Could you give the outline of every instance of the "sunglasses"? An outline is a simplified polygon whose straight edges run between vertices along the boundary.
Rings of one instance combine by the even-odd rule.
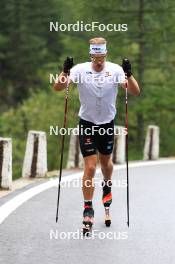
[[[103,61],[101,62],[105,61],[106,56],[102,56],[98,57],[91,57],[93,62],[96,62]]]

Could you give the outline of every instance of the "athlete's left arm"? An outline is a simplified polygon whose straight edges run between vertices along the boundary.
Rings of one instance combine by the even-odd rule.
[[[140,93],[140,89],[138,84],[136,80],[133,76],[132,74],[131,76],[127,78],[128,84],[128,89],[129,93],[130,93],[135,96],[138,96]],[[125,87],[123,88],[126,88],[126,84],[124,84]]]

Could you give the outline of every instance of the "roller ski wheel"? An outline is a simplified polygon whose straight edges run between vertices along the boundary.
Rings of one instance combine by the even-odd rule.
[[[111,223],[111,218],[109,212],[109,208],[105,208],[105,223],[106,227],[110,227]]]

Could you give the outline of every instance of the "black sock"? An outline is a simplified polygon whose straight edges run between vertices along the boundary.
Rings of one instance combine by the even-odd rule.
[[[86,216],[90,217],[94,217],[94,212],[92,202],[91,200],[85,200],[84,203],[84,209],[83,216],[86,217]]]
[[[92,208],[93,207],[92,202],[92,200],[84,200],[84,207],[85,209],[90,208]]]

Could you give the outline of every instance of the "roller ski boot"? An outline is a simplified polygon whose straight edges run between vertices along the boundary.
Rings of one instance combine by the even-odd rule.
[[[111,223],[111,219],[109,211],[109,207],[105,207],[105,223],[106,227],[110,227]]]
[[[93,206],[86,205],[83,213],[83,229],[82,227],[83,236],[89,236],[91,234],[94,218],[94,211],[92,207]]]

